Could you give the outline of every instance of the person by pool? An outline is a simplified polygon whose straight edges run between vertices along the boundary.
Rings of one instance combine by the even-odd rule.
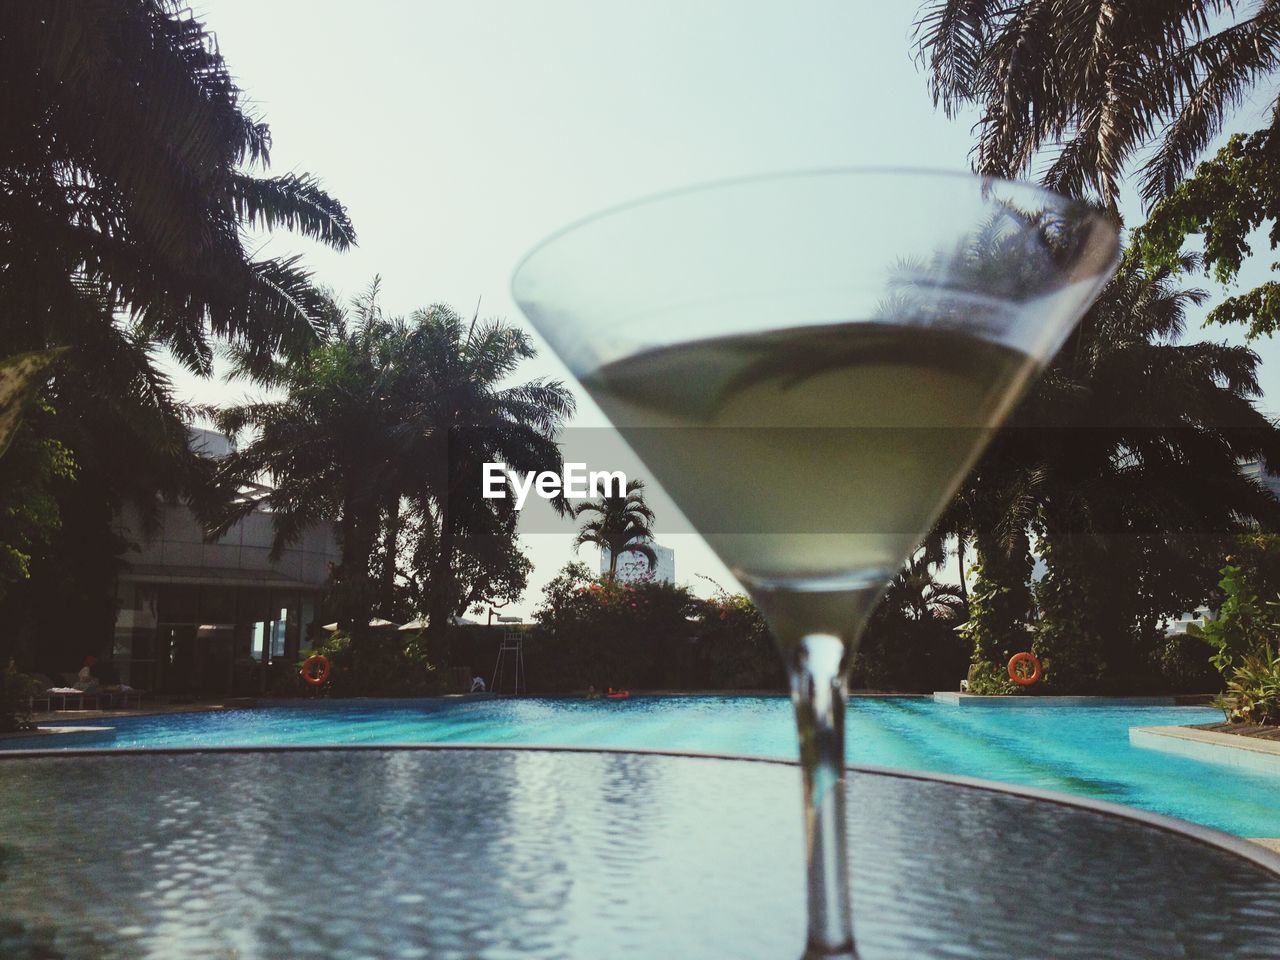
[[[82,692],[95,692],[99,685],[99,680],[91,673],[97,658],[92,655],[87,655],[83,664],[77,676],[77,680],[73,687]]]

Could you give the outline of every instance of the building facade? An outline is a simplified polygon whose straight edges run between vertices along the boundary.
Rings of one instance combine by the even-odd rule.
[[[1261,483],[1269,489],[1273,495],[1280,499],[1280,475],[1269,473],[1260,461],[1246,461],[1241,463],[1241,472],[1247,477]]]
[[[651,540],[648,544],[656,553],[657,565],[651,570],[647,557],[634,552],[624,552],[619,559],[617,569],[617,580],[629,583],[651,579],[657,581],[671,583],[675,583],[675,567],[674,550]],[[608,573],[610,561],[610,552],[606,549],[601,549],[600,571],[602,575]]]
[[[181,503],[162,506],[156,527],[148,529],[135,509],[125,509],[117,518],[117,531],[137,548],[125,555],[127,565],[119,575],[112,659],[122,681],[140,689],[196,696],[250,695],[264,690],[272,661],[296,663],[299,653],[319,632],[317,605],[339,551],[331,523],[310,528],[276,560],[271,559],[272,519],[268,512],[256,509],[217,541],[207,542],[191,509]],[[198,431],[192,444],[212,457],[226,451],[226,439],[206,431]]]

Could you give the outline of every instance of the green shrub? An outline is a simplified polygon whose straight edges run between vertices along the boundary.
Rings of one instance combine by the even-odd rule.
[[[1268,642],[1275,632],[1275,627],[1250,580],[1248,573],[1240,566],[1228,564],[1221,569],[1222,577],[1219,584],[1224,596],[1216,618],[1206,623],[1203,628],[1193,625],[1188,630],[1189,634],[1198,637],[1211,646],[1214,651],[1209,661],[1225,677],[1230,677],[1237,663],[1246,657],[1257,655],[1267,647]]]
[[[785,668],[763,617],[752,601],[746,595],[723,593],[703,603],[698,611],[699,627],[696,635],[700,672],[696,686],[714,689],[785,689],[787,684]]]
[[[544,602],[535,614],[537,626],[525,650],[531,693],[580,691],[588,686],[639,689],[784,689],[786,677],[761,614],[747,597],[724,592],[704,601],[682,586],[653,581],[630,583],[594,577],[584,564],[570,562],[544,589]]]
[[[971,664],[968,675],[970,693],[983,696],[1006,695],[1014,695],[1024,692],[1022,688],[1015,684],[1008,676],[1007,666],[995,664],[989,661],[980,661]]]
[[[1274,646],[1279,629],[1273,618],[1275,604],[1263,601],[1260,596],[1263,590],[1273,594],[1276,582],[1277,541],[1274,536],[1260,535],[1240,540],[1235,557],[1222,568],[1220,586],[1223,597],[1217,617],[1200,628],[1190,627],[1188,633],[1209,644],[1214,649],[1210,661],[1227,681],[1226,692],[1214,702],[1225,711],[1228,721],[1262,724],[1280,724],[1280,654]]]
[[[0,733],[28,731],[36,728],[31,720],[30,696],[42,692],[42,685],[33,678],[18,671],[12,659],[7,666],[0,674]]]
[[[1032,568],[1030,555],[1021,551],[1011,556],[1002,555],[999,550],[993,550],[972,564],[973,581],[969,591],[969,619],[958,628],[970,647],[972,662],[1005,663],[1012,654],[1027,649],[1028,636],[1026,627],[1032,606],[1031,589],[1027,582]]]
[[[534,615],[539,628],[537,638],[539,683],[564,691],[588,687],[663,688],[687,686],[696,655],[690,644],[696,638],[696,617],[700,601],[686,589],[668,583],[651,581],[631,584],[605,578],[592,578],[584,564],[570,563],[544,589],[544,603]]]
[[[1156,673],[1162,681],[1164,690],[1176,693],[1199,693],[1222,689],[1223,678],[1204,656],[1204,644],[1203,639],[1189,632],[1171,634],[1160,639],[1156,644],[1152,656]]]
[[[958,631],[953,620],[939,618],[909,619],[882,603],[870,618],[855,655],[850,673],[850,688],[922,693],[955,689],[960,678],[965,675],[970,659],[970,641]]]
[[[331,666],[330,678],[321,688],[302,683],[296,671],[272,684],[272,692],[277,695],[316,693],[337,696],[365,696],[396,697],[437,695],[444,692],[445,680],[428,659],[421,635],[389,630],[377,630],[369,632],[354,643],[351,637],[340,632],[333,634],[316,647],[314,652],[327,657]]]
[[[1217,699],[1216,705],[1225,710],[1228,721],[1258,724],[1280,724],[1280,653],[1266,649],[1260,653],[1244,656],[1233,670],[1225,693]]]

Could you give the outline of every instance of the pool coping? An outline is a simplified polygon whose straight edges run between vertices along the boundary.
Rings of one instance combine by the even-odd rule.
[[[59,726],[39,726],[32,730],[0,733],[0,745],[9,740],[23,740],[31,738],[56,737],[62,741],[73,740],[80,742],[112,739],[116,733],[114,727],[86,726]]]
[[[1217,732],[1185,726],[1156,726],[1152,727],[1130,727],[1129,739],[1132,746],[1181,756],[1205,762],[1270,774],[1280,774],[1280,742]]]
[[[1187,702],[1193,698],[1174,695],[1122,697],[1071,695],[983,695],[952,691],[935,691],[932,696],[935,702],[958,707],[1007,707],[1012,708],[1082,706],[1199,706],[1199,703]]]
[[[591,747],[494,744],[427,744],[383,744],[285,745],[242,747],[82,749],[58,750],[0,750],[0,763],[39,759],[79,762],[125,756],[180,756],[341,752],[442,751],[464,751],[633,755],[760,763],[799,768],[799,761],[782,757],[748,756],[724,753],[634,748],[606,749]],[[1044,789],[1001,783],[978,778],[869,765],[846,765],[848,773],[867,774],[988,791],[1068,807],[1083,809],[1178,835],[1215,848],[1227,850],[1280,877],[1280,853],[1248,839],[1196,823],[1103,800],[1074,796]]]

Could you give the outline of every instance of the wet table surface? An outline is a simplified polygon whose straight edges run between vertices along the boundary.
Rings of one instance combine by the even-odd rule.
[[[622,752],[378,748],[61,755],[0,760],[0,957],[8,958],[407,958],[794,958],[804,938],[799,772],[793,764]],[[852,770],[849,783],[855,928],[863,958],[1090,958],[1280,958],[1280,860],[1237,839],[1119,815],[1106,809],[914,775]]]

